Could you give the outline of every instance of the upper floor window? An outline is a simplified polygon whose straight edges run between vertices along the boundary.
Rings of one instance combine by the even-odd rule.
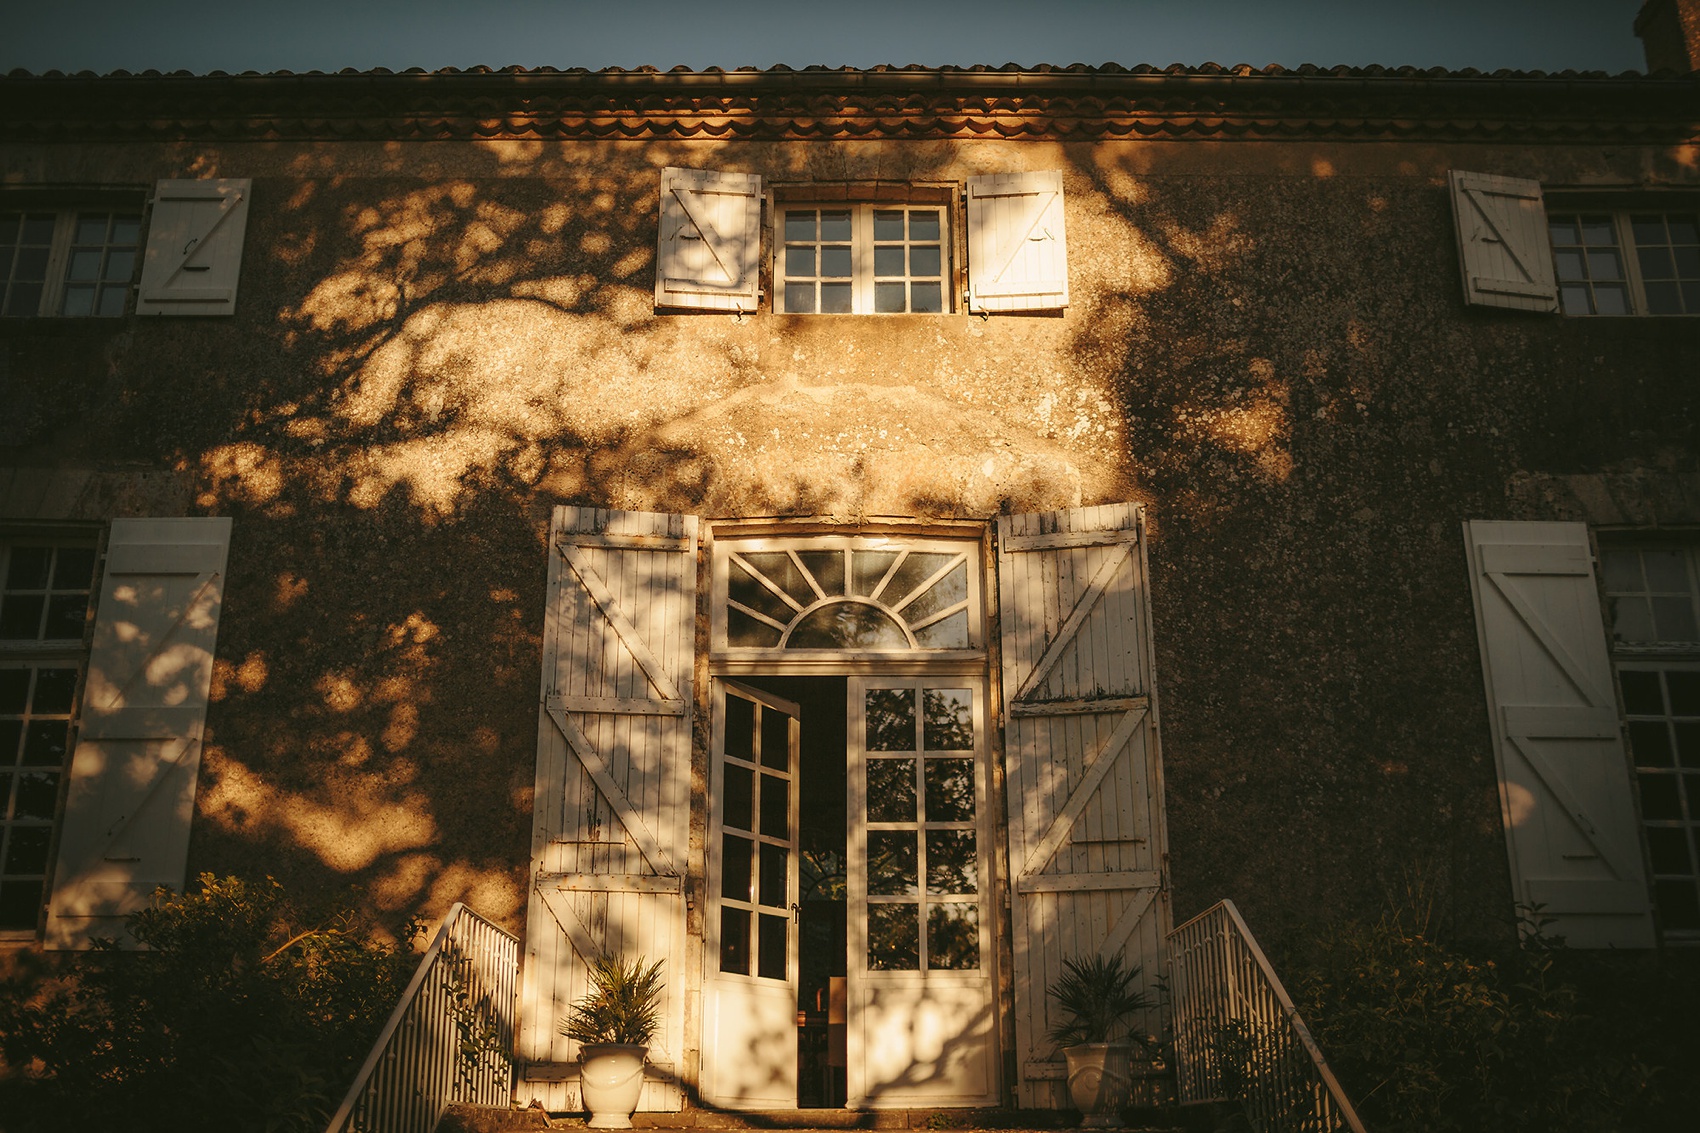
[[[948,207],[942,204],[900,205],[861,203],[819,207],[786,205],[780,206],[779,248],[775,258],[775,286],[781,313],[941,313],[949,310],[950,255]]]
[[[67,208],[0,211],[0,314],[7,316],[122,316],[125,312],[128,296],[136,271],[141,225],[140,209]]]
[[[1700,224],[1694,214],[1655,212],[1551,212],[1548,221],[1562,310],[1567,315],[1700,315]]]

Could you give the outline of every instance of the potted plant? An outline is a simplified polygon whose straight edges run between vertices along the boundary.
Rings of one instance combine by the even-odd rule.
[[[1120,1111],[1129,1103],[1131,1086],[1131,1054],[1134,1043],[1146,1048],[1146,1039],[1126,1030],[1131,1017],[1151,1006],[1149,998],[1133,986],[1141,971],[1140,966],[1126,967],[1119,956],[1064,960],[1065,972],[1047,990],[1060,1009],[1060,1018],[1048,1035],[1061,1048],[1066,1061],[1071,1099],[1084,1116],[1084,1127],[1112,1127],[1120,1124]]]
[[[606,954],[593,961],[590,968],[591,992],[573,1006],[559,1028],[562,1034],[580,1043],[581,1089],[591,1128],[629,1129],[643,1083],[643,1071],[649,1043],[657,1029],[663,988],[660,960],[646,968],[642,957],[627,962]]]

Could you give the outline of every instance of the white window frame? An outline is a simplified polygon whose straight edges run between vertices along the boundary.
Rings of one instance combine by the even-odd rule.
[[[7,311],[3,318],[121,318],[134,312],[134,293],[141,270],[148,220],[140,193],[130,197],[103,196],[79,200],[75,195],[47,200],[31,194],[12,201],[0,196],[0,214],[33,215],[52,214],[54,223],[46,275],[35,311]],[[68,314],[64,309],[68,286],[85,281],[69,279],[71,256],[78,243],[76,237],[80,217],[85,214],[105,214],[108,218],[108,237],[113,214],[134,215],[137,231],[133,244],[102,243],[103,250],[116,248],[129,250],[132,260],[129,272],[120,278],[92,280],[96,294],[90,311]],[[0,249],[0,264],[0,311],[4,311],[15,267],[11,254],[14,244]],[[123,295],[121,310],[103,315],[99,310],[99,293],[115,289]],[[106,259],[103,253],[101,277],[105,276]]]
[[[23,528],[0,531],[0,587],[7,581],[11,548],[37,546],[85,548],[94,551],[95,561],[89,584],[82,632],[77,638],[25,639],[0,640],[0,669],[74,668],[77,674],[68,716],[69,726],[49,829],[41,892],[34,923],[28,928],[0,928],[0,943],[35,941],[40,938],[43,916],[50,896],[64,812],[90,649],[91,614],[99,587],[102,562],[102,533],[98,527],[54,527],[37,529]],[[16,788],[8,781],[12,791],[0,789],[0,871],[4,870],[10,832],[15,827],[11,796]],[[16,762],[16,751],[0,752],[0,765],[9,771],[23,765]]]
[[[1648,202],[1639,206],[1595,199],[1569,200],[1562,195],[1546,200],[1546,216],[1549,245],[1553,261],[1559,313],[1567,317],[1590,318],[1680,318],[1700,316],[1700,303],[1683,312],[1650,312],[1640,263],[1639,249],[1634,238],[1633,221],[1636,216],[1657,215],[1662,217],[1685,216],[1700,225],[1700,208],[1691,202]],[[1625,288],[1627,311],[1569,310],[1565,297],[1566,287],[1575,288],[1579,283],[1588,288],[1589,300],[1593,303],[1593,279],[1565,279],[1560,269],[1558,245],[1551,240],[1554,221],[1602,216],[1610,220],[1615,238],[1615,248],[1623,268],[1622,284]],[[1606,283],[1616,283],[1620,280],[1601,280]]]
[[[961,226],[955,207],[956,191],[948,195],[935,191],[895,199],[837,200],[782,194],[770,204],[773,308],[776,314],[861,315],[876,314],[938,316],[954,314],[958,309],[954,294],[961,288],[956,274],[962,259],[955,245]],[[875,257],[874,214],[880,210],[936,209],[940,217],[940,267],[941,309],[936,312],[876,312],[875,307]],[[851,213],[852,303],[850,312],[789,311],[786,306],[786,214],[790,211],[847,211]],[[904,280],[914,279],[906,270]]]
[[[1665,922],[1659,899],[1660,885],[1682,881],[1682,875],[1657,870],[1648,833],[1650,829],[1683,829],[1691,839],[1691,882],[1700,887],[1700,789],[1700,776],[1685,775],[1681,754],[1673,750],[1669,768],[1650,762],[1647,753],[1635,751],[1633,724],[1674,719],[1673,715],[1633,711],[1623,698],[1623,674],[1630,671],[1689,672],[1700,670],[1700,641],[1662,639],[1635,641],[1620,640],[1614,631],[1616,604],[1620,596],[1673,598],[1674,591],[1615,591],[1605,569],[1606,555],[1620,551],[1674,551],[1682,553],[1688,577],[1689,618],[1700,625],[1700,544],[1692,538],[1654,538],[1634,534],[1605,532],[1595,538],[1599,550],[1601,594],[1605,597],[1606,624],[1613,672],[1619,686],[1620,711],[1636,786],[1637,816],[1655,908],[1660,910],[1660,932],[1667,945],[1700,946],[1700,927],[1674,928]],[[1672,778],[1679,801],[1687,794],[1686,819],[1650,818],[1643,813],[1641,780],[1644,775]]]

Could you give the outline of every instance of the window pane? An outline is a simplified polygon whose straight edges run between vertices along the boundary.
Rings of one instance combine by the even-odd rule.
[[[935,246],[918,246],[910,249],[910,274],[917,276],[938,276],[941,272],[941,250]]]
[[[1614,636],[1620,641],[1631,642],[1641,642],[1653,640],[1654,636],[1651,610],[1646,599],[1637,597],[1618,597],[1610,600]]]
[[[723,819],[725,825],[743,830],[753,830],[753,770],[736,765],[726,764],[723,771]]]
[[[1700,636],[1696,631],[1692,600],[1685,597],[1657,597],[1652,600],[1653,615],[1658,639],[1662,641],[1693,641]]]
[[[1590,291],[1584,286],[1566,286],[1561,289],[1562,310],[1565,314],[1574,315],[1589,315],[1593,313],[1593,309]]]
[[[0,929],[13,930],[31,930],[36,927],[42,903],[43,882],[38,880],[26,881],[8,879],[0,884]]]
[[[1691,245],[1700,244],[1700,228],[1693,217],[1672,215],[1666,218],[1668,225],[1671,243],[1681,245]]]
[[[927,830],[926,835],[926,858],[927,892],[931,894],[974,894],[978,888],[975,833],[971,830]]]
[[[8,594],[0,602],[0,639],[11,640],[38,640],[45,598],[40,595],[26,595]]]
[[[1684,313],[1680,286],[1674,282],[1650,282],[1644,285],[1648,314],[1659,315],[1673,315]]]
[[[926,817],[929,822],[971,821],[975,812],[975,790],[972,759],[959,758],[935,758],[927,760],[925,789]]]
[[[762,712],[762,742],[761,761],[764,766],[784,770],[789,769],[790,727],[790,718],[775,709],[763,707]]]
[[[0,669],[0,712],[20,714],[24,712],[27,702],[29,686],[30,670],[23,668]]]
[[[1628,713],[1638,715],[1664,715],[1664,703],[1658,673],[1648,671],[1628,670],[1621,673],[1621,679],[1625,708]]]
[[[1622,278],[1621,263],[1617,249],[1600,249],[1587,252],[1587,262],[1590,276],[1594,281],[1607,280],[1617,280]]]
[[[721,912],[720,935],[720,971],[748,975],[750,962],[749,936],[750,932],[750,913],[746,910],[722,906]]]
[[[81,249],[72,252],[69,260],[67,277],[73,281],[98,280],[101,276],[103,253],[100,249]]]
[[[87,597],[83,594],[68,595],[53,595],[48,602],[47,618],[43,636],[46,640],[66,640],[81,639],[84,629],[87,604]]]
[[[941,287],[939,283],[925,282],[911,283],[911,311],[918,313],[937,313],[942,311]]]
[[[845,592],[845,561],[843,551],[802,551],[797,554],[803,565],[824,593],[830,596],[842,596]]]
[[[875,275],[881,277],[895,277],[904,275],[905,249],[901,246],[880,246],[875,248]]]
[[[850,248],[839,246],[825,246],[820,249],[820,273],[821,277],[846,278],[852,275],[852,258]]]
[[[47,588],[51,558],[51,547],[14,547],[11,551],[5,585],[7,590],[30,589]]]
[[[850,283],[821,283],[820,288],[820,312],[825,313],[852,313],[852,288]]]
[[[748,839],[727,834],[723,835],[722,858],[722,897],[749,902],[751,893],[752,844]]]
[[[51,820],[54,816],[59,776],[55,773],[41,772],[30,772],[19,775],[15,805],[14,817]]]
[[[969,903],[944,903],[931,906],[928,916],[928,969],[973,970],[979,967],[977,906]]]
[[[133,245],[138,244],[140,220],[139,216],[127,215],[118,215],[113,218],[111,242],[114,246]]]
[[[906,285],[900,282],[896,283],[879,282],[875,284],[875,313],[903,313],[906,309]]]
[[[816,237],[816,213],[812,210],[786,210],[784,236],[785,242],[813,242]]]
[[[27,727],[22,757],[24,763],[37,766],[62,764],[68,748],[68,722],[63,720],[32,720]]]
[[[71,708],[77,673],[75,668],[44,668],[37,670],[31,709],[35,714],[68,714]]]
[[[785,847],[764,843],[760,846],[759,903],[766,906],[785,908],[789,900],[787,878],[788,852]]]
[[[1655,888],[1661,919],[1665,928],[1685,930],[1700,928],[1700,903],[1696,899],[1695,882],[1687,880],[1679,881],[1657,881]]]
[[[1673,250],[1674,263],[1677,274],[1684,279],[1700,278],[1700,247],[1685,247],[1679,246]]]
[[[1674,776],[1666,774],[1653,774],[1643,773],[1639,778],[1643,818],[1651,820],[1662,820],[1681,819],[1682,815]]]
[[[759,921],[758,966],[757,975],[762,978],[784,981],[787,977],[788,942],[787,937],[790,917],[762,914]]]
[[[1674,593],[1687,593],[1690,588],[1685,555],[1680,551],[1656,550],[1642,550],[1640,555],[1645,571],[1648,589],[1653,592]]]
[[[1595,302],[1598,315],[1623,315],[1629,312],[1626,290],[1619,285],[1605,285],[1595,287]]]
[[[1662,721],[1629,721],[1628,728],[1634,760],[1638,765],[1648,767],[1668,767],[1674,765],[1667,725]]]
[[[67,286],[64,293],[61,311],[62,316],[79,317],[91,315],[94,309],[95,288],[91,286]]]
[[[761,576],[765,575],[776,583],[784,583],[784,578],[772,578],[760,562],[752,561],[749,568],[734,560],[728,571],[728,594],[732,601],[771,618],[784,625],[796,615],[796,610],[762,581]]]
[[[23,723],[19,720],[0,720],[0,768],[8,767],[16,763],[19,754]],[[0,783],[0,816],[3,816],[4,802],[10,781],[6,779],[5,783]]]
[[[854,551],[852,557],[852,593],[858,596],[871,596],[897,558],[897,552],[883,551]]]
[[[1638,261],[1643,277],[1649,280],[1659,280],[1675,278],[1674,266],[1669,249],[1662,247],[1638,248]]]
[[[786,283],[784,291],[785,313],[812,313],[816,311],[815,296],[816,292],[814,283]]]
[[[914,241],[938,241],[941,235],[940,213],[936,210],[916,210],[909,213],[909,238]]]
[[[783,777],[763,774],[761,778],[761,822],[760,833],[769,837],[789,838],[789,782]]]
[[[21,248],[17,253],[14,270],[14,280],[24,280],[39,282],[45,279],[50,250],[46,248]]]
[[[950,607],[966,599],[968,595],[966,562],[962,562],[907,605],[904,610],[905,619],[913,623]]]
[[[753,761],[754,723],[755,703],[740,696],[727,695],[725,699],[726,718],[724,748],[726,754],[740,759]]]
[[[1674,873],[1689,874],[1694,872],[1686,832],[1679,828],[1666,828],[1654,827],[1647,830],[1648,841],[1652,866],[1655,873],[1670,874]]]
[[[867,835],[867,875],[868,892],[873,895],[911,895],[919,893],[918,865],[916,832],[909,830],[892,831],[869,831]]]
[[[967,610],[961,610],[939,621],[933,623],[916,631],[916,638],[919,645],[926,648],[957,649],[968,648],[969,642]]]
[[[1555,253],[1555,266],[1559,280],[1581,280],[1586,279],[1585,268],[1582,253],[1578,250],[1560,250]]]
[[[1634,550],[1610,547],[1601,549],[1601,568],[1607,590],[1613,592],[1640,592],[1643,586],[1639,552]]]
[[[1610,216],[1585,216],[1580,218],[1581,239],[1583,243],[1595,246],[1616,246],[1616,235]]]
[[[866,736],[865,745],[868,751],[915,751],[915,706],[913,689],[895,689],[871,689],[867,691],[865,701]]]
[[[846,242],[851,241],[851,214],[848,210],[840,211],[830,211],[822,210],[820,214],[820,237],[821,241]]]
[[[1631,225],[1634,241],[1638,246],[1666,243],[1668,238],[1663,217],[1658,215],[1646,215],[1631,217]]]
[[[1579,231],[1576,216],[1555,216],[1549,217],[1549,234],[1554,245],[1574,245],[1580,243]]]
[[[793,277],[815,275],[815,249],[811,247],[786,247],[785,252],[785,263],[784,268],[786,275]]]
[[[816,608],[798,620],[787,641],[787,648],[866,649],[904,649],[909,647],[909,642],[902,629],[889,615],[874,606],[859,602],[836,602]]]
[[[929,688],[924,691],[923,702],[925,748],[930,751],[974,749],[973,737],[972,690],[964,688]]]
[[[902,241],[904,237],[904,213],[900,210],[876,210],[874,216],[874,240],[879,241]]]
[[[867,967],[871,970],[919,970],[919,905],[904,903],[900,904],[874,904],[868,906],[868,948]]]
[[[1665,675],[1669,694],[1672,716],[1700,716],[1700,672],[1684,671],[1667,671]]]
[[[914,759],[871,759],[867,765],[867,819],[872,822],[912,822],[917,820]]]
[[[915,552],[909,554],[897,568],[881,594],[881,600],[890,605],[898,605],[924,582],[960,556],[952,553]]]
[[[109,285],[101,290],[96,313],[103,317],[117,317],[123,315],[127,296],[124,287]]]
[[[802,572],[786,552],[749,552],[743,556],[750,568],[772,583],[800,606],[812,604],[816,599],[815,593]]]
[[[102,244],[106,242],[109,217],[105,214],[81,214],[78,218],[75,233],[75,244]]]
[[[737,609],[729,609],[728,614],[728,639],[731,646],[752,647],[772,647],[778,645],[783,631],[768,625]]]
[[[51,828],[40,826],[36,827],[12,827],[2,871],[9,874],[35,874],[45,872]]]

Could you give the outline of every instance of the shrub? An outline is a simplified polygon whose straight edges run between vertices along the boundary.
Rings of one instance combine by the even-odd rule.
[[[1605,1131],[1622,1129],[1628,1115],[1646,1111],[1654,1099],[1652,1071],[1625,1045],[1602,1033],[1584,1010],[1579,989],[1558,972],[1565,950],[1533,923],[1520,944],[1499,959],[1435,939],[1425,917],[1406,913],[1390,912],[1373,924],[1351,924],[1326,946],[1325,965],[1302,982],[1300,1009],[1367,1126],[1379,1132],[1477,1130]]]
[[[216,1122],[221,1128],[274,1131],[322,1129],[404,986],[413,960],[404,950],[375,940],[370,927],[348,911],[338,911],[308,926],[278,884],[202,875],[197,888],[180,896],[162,888],[151,906],[127,918],[128,933],[145,951],[105,941],[47,984],[19,980],[0,987],[0,1051],[12,1072],[0,1097],[9,1130],[66,1128],[78,1122],[113,1121],[135,1130],[195,1128]]]

